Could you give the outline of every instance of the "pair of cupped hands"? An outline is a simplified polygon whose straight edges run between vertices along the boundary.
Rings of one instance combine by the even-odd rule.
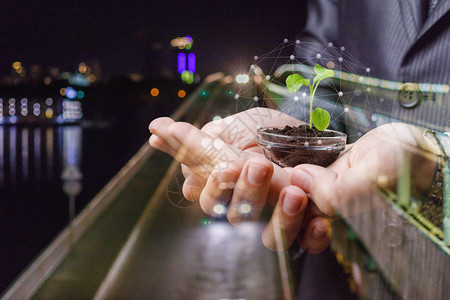
[[[293,168],[282,168],[266,159],[257,144],[256,131],[259,126],[286,125],[295,126],[305,123],[290,116],[268,108],[253,108],[226,118],[208,123],[201,130],[188,123],[174,121],[168,117],[157,118],[150,123],[149,129],[152,134],[149,141],[151,146],[169,154],[181,163],[184,176],[183,194],[187,200],[198,201],[203,211],[209,215],[218,217],[223,212],[232,225],[238,224],[244,221],[257,220],[266,204],[274,208],[271,217],[261,236],[263,244],[271,250],[285,250],[297,239],[301,248],[311,253],[318,253],[326,249],[330,242],[331,236],[330,221],[341,208],[351,206],[352,201],[359,201],[374,192],[379,187],[381,174],[384,185],[389,186],[395,179],[400,147],[385,137],[409,139],[411,129],[407,125],[401,124],[382,126],[369,132],[353,144],[348,145],[338,159],[327,168],[308,164],[299,165]]]

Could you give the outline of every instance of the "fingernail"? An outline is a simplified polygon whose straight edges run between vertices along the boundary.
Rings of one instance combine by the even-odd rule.
[[[314,227],[312,232],[312,236],[317,239],[319,239],[325,237],[325,236],[327,232],[322,228],[318,227]]]
[[[155,129],[152,125],[152,123],[150,123],[148,127],[149,131],[153,134],[155,133]]]
[[[174,125],[176,125],[176,123],[171,123],[173,124],[169,125],[167,129],[168,133],[172,135],[174,132]]]
[[[298,197],[289,193],[286,193],[283,202],[283,210],[288,214],[293,214],[297,213],[300,207],[301,201],[299,201]]]
[[[296,171],[295,169],[295,175],[299,181],[303,183],[303,185],[308,191],[309,193],[312,183],[312,178],[310,174],[309,174],[305,171],[301,169],[297,169]]]
[[[267,167],[264,166],[259,164],[251,163],[248,170],[248,179],[251,184],[258,185],[262,184],[268,171]]]

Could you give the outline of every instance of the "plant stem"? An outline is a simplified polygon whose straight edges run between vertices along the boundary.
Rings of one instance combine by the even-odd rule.
[[[319,82],[320,81],[317,81],[315,87],[314,84],[310,86],[310,120],[309,125],[311,130],[312,128],[312,121],[313,103],[314,95],[318,86]]]

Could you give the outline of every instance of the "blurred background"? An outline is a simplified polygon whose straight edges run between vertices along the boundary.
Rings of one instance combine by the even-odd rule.
[[[305,23],[305,1],[89,1],[17,1],[2,0],[0,4],[0,262],[0,294],[13,280],[105,185],[136,152],[149,136],[147,125],[154,117],[170,115],[208,74],[218,71],[233,75],[247,69],[256,54],[275,48],[285,38],[294,39]]]

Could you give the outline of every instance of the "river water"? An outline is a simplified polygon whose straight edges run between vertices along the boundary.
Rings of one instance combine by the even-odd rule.
[[[109,125],[90,123],[90,125],[40,126],[0,126],[0,294],[23,269],[68,225],[70,213],[69,196],[75,196],[75,213],[78,214],[86,205],[137,151],[149,137],[147,126],[152,119],[160,115],[168,115],[175,105],[170,103],[156,112],[154,106],[137,108],[137,118],[126,122],[122,120]]]

